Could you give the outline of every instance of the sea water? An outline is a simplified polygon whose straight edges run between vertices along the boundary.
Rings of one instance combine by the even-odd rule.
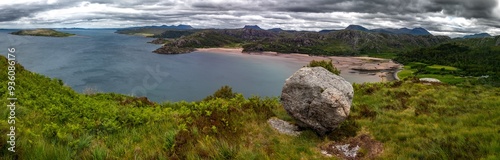
[[[154,39],[138,36],[115,34],[115,30],[97,29],[60,29],[59,31],[76,34],[76,36],[59,38],[53,37],[19,36],[8,34],[17,30],[0,30],[0,53],[6,57],[8,47],[15,47],[18,62],[28,70],[54,78],[62,79],[64,83],[80,93],[88,89],[104,92],[113,92],[136,96],[145,96],[156,102],[185,100],[190,101],[200,100],[212,93],[222,86],[227,85],[231,86],[235,92],[241,93],[247,97],[254,95],[263,96],[279,96],[285,80],[306,63],[286,58],[237,54],[195,52],[187,54],[169,55],[156,54],[151,52],[162,46],[146,43]],[[379,81],[380,78],[373,76],[343,72],[342,76],[348,81],[358,83]]]

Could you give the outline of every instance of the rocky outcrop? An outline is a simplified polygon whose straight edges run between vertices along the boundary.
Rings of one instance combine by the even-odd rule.
[[[163,44],[167,42],[168,41],[163,38],[158,38],[150,42],[147,43],[158,44]]]
[[[283,88],[281,96],[281,102],[286,111],[294,118],[297,120],[297,126],[310,128],[320,135],[324,135],[334,130],[346,119],[349,114],[353,96],[354,94],[352,85],[343,78],[333,74],[327,70],[321,67],[304,67],[294,73],[291,77],[287,79]]]
[[[193,52],[196,50],[193,48],[182,48],[171,46],[164,46],[160,48],[159,48],[152,52],[155,52],[153,53],[164,54],[180,54]]]

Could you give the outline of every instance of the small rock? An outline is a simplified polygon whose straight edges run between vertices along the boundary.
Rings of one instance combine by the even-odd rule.
[[[328,157],[332,157],[334,155],[329,154],[327,151],[323,150],[321,150],[321,153],[326,156]]]
[[[270,125],[274,128],[279,132],[283,134],[291,135],[292,136],[297,136],[302,132],[299,132],[299,130],[298,126],[292,124],[286,121],[279,119],[275,117],[272,118],[268,120],[269,125]]]
[[[420,82],[424,82],[425,84],[425,82],[430,83],[441,83],[441,81],[437,79],[433,78],[420,78],[419,80]]]

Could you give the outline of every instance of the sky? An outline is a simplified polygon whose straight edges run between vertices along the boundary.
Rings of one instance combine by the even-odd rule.
[[[258,25],[263,29],[278,28],[290,30],[299,30],[318,31],[324,29],[342,29],[351,24],[361,25],[369,29],[382,28],[408,28],[423,27],[435,35],[444,35],[455,37],[485,32],[494,35],[500,35],[500,0],[89,0],[85,1],[67,0],[0,0],[0,28],[61,28],[65,27],[100,28],[115,28],[157,25],[176,25],[183,24],[190,25],[196,28],[240,28],[246,25]]]

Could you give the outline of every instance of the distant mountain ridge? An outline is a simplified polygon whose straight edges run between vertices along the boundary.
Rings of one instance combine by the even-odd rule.
[[[426,30],[426,29],[419,27],[413,29],[403,28],[398,29],[392,28],[382,28],[372,29],[370,30],[362,26],[358,25],[350,25],[344,29],[347,30],[355,30],[369,32],[381,33],[392,34],[401,34],[420,35],[433,35]]]
[[[477,33],[479,34],[467,35],[461,38],[467,39],[470,38],[479,38],[492,37],[490,34],[486,33]]]
[[[177,25],[169,25],[153,26],[149,26],[133,27],[129,27],[132,28],[157,28],[170,29],[183,30],[196,29],[189,25],[178,24],[180,25],[175,26]]]
[[[180,25],[169,25],[153,26],[149,26],[133,27],[118,29],[117,30],[115,33],[123,34],[127,34],[136,35],[136,34],[140,35],[144,35],[150,37],[152,37],[157,34],[160,34],[166,31],[173,30],[194,30],[196,29],[189,25],[178,24]]]
[[[268,31],[269,31],[277,32],[284,31],[283,29],[279,28],[271,28],[273,29],[268,29]]]
[[[264,30],[257,25],[246,25],[242,28],[245,29],[251,29],[260,30]]]
[[[426,29],[419,27],[411,29],[405,28],[398,28],[400,29],[392,28],[386,28],[368,29],[360,25],[350,25],[344,29],[339,30],[331,29],[325,29],[318,32],[323,33],[335,32],[345,30],[353,30],[367,32],[376,33],[395,34],[399,34],[420,35],[418,36],[425,35],[433,35],[426,30]],[[125,34],[136,34],[145,33],[152,37],[158,37],[157,35],[169,30],[208,30],[206,29],[197,29],[189,25],[179,24],[181,25],[172,25],[150,26],[132,27],[120,29],[117,30],[116,33]],[[242,28],[238,28],[241,29],[264,30],[260,26],[256,25],[246,25]],[[301,31],[289,30],[284,30],[280,28],[274,28],[266,30],[268,31],[275,32],[280,32],[284,31],[289,32],[299,32]]]

